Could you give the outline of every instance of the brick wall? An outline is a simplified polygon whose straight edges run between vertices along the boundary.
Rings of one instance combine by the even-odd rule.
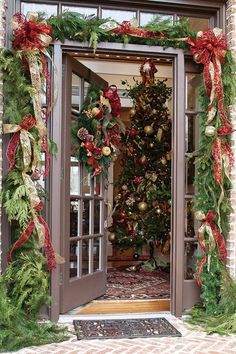
[[[4,46],[5,28],[5,17],[6,5],[5,0],[0,0],[0,47]],[[0,82],[0,192],[2,188],[2,114],[3,108],[2,89],[2,82]],[[1,212],[1,207],[0,210],[0,261],[1,259]],[[0,263],[0,273],[1,271],[1,261]]]
[[[233,168],[231,177],[233,182],[233,188],[231,192],[231,202],[233,209],[233,211],[230,217],[230,231],[227,243],[227,248],[228,254],[227,261],[227,265],[233,278],[236,279],[236,163]],[[236,0],[229,0],[227,3],[227,10],[226,14],[227,20],[227,36],[229,48],[232,50],[236,60]],[[231,116],[234,127],[236,130],[236,105],[231,108]],[[232,147],[236,157],[236,131],[232,138]]]

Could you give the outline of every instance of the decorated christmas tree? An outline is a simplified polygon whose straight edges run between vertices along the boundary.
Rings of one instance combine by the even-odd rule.
[[[167,87],[166,80],[157,80],[154,76],[157,71],[154,62],[146,60],[140,70],[142,78],[141,82],[136,81],[134,87],[129,87],[128,94],[133,100],[133,107],[130,111],[131,124],[122,139],[123,153],[121,162],[123,169],[118,179],[113,216],[113,224],[110,229],[109,238],[113,245],[121,250],[133,248],[135,254],[140,253],[145,244],[149,246],[151,258],[155,247],[160,247],[163,254],[168,253],[170,244],[171,195],[171,122],[166,102],[171,95],[171,89]]]

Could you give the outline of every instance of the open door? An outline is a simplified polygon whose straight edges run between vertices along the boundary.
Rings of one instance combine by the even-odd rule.
[[[87,173],[86,169],[71,152],[71,124],[78,114],[86,96],[88,86],[92,83],[102,88],[108,87],[108,83],[85,66],[67,54],[66,53],[63,57],[63,104],[62,111],[63,115],[62,124],[62,141],[63,145],[62,149],[62,204],[64,207],[61,223],[62,227],[61,231],[62,247],[61,247],[65,262],[61,275],[61,281],[60,312],[63,313],[78,306],[82,305],[104,294],[106,286],[106,238],[104,226],[105,214],[105,180],[100,176],[93,177]]]

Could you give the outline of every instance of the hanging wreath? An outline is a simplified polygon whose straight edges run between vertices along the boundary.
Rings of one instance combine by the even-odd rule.
[[[101,173],[107,176],[110,164],[116,157],[119,150],[120,136],[122,128],[122,124],[119,118],[121,105],[116,86],[110,86],[103,90],[96,87],[90,86],[88,90],[87,96],[80,113],[72,129],[74,137],[76,136],[75,145],[73,148],[73,152],[81,162],[85,163],[89,173],[95,176]]]

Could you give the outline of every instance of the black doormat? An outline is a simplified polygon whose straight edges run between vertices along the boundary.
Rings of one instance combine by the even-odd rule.
[[[169,336],[180,337],[181,333],[164,318],[156,318],[150,319],[127,319],[105,320],[75,320],[73,321],[77,336],[78,340],[87,339],[110,339],[127,338],[164,337]]]

